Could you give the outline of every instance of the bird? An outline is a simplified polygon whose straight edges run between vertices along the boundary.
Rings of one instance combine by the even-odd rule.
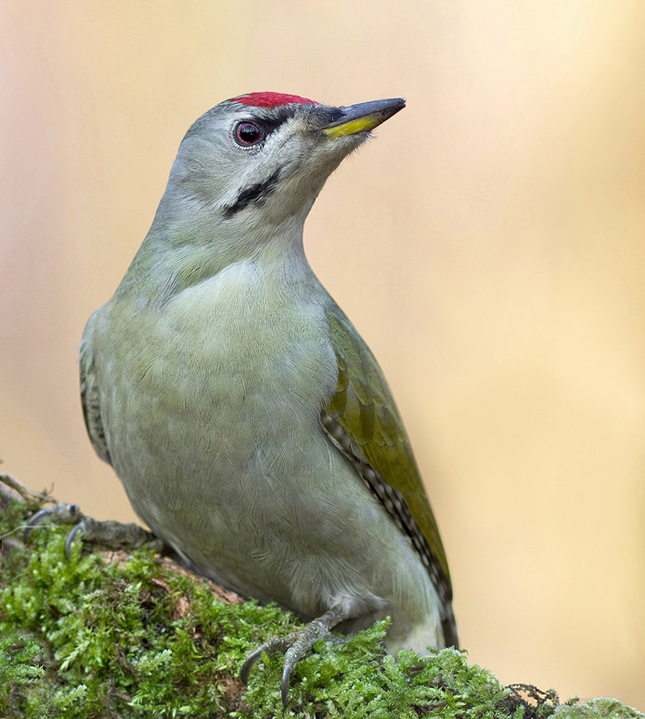
[[[250,654],[242,668],[243,681],[262,652],[285,652],[281,691],[286,707],[291,670],[317,640],[336,628],[350,634],[387,616],[392,619],[384,641],[390,654],[406,647],[424,653],[430,647],[458,646],[449,569],[439,531],[399,412],[380,367],[364,340],[312,271],[303,249],[303,226],[310,209],[330,174],[384,122],[406,106],[402,97],[333,107],[297,95],[255,91],[223,101],[197,119],[184,135],[150,229],[113,296],[89,317],[79,350],[82,407],[89,436],[98,456],[114,468],[138,517],[192,569],[243,596],[279,604],[307,622],[303,630],[267,642]]]

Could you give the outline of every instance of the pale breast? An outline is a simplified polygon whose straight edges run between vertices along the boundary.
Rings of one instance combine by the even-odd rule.
[[[264,272],[252,261],[233,264],[217,275],[176,295],[166,308],[160,330],[177,340],[171,351],[178,383],[177,390],[187,402],[199,408],[214,402],[228,415],[228,420],[258,421],[264,426],[266,418],[287,409],[301,421],[311,412],[318,416],[320,406],[336,387],[336,361],[329,339],[329,332],[321,298],[310,293],[310,288],[296,283],[284,285],[274,273]]]
[[[253,261],[234,263],[219,274],[174,296],[161,311],[154,309],[135,310],[133,303],[122,303],[113,319],[120,333],[112,352],[104,352],[102,387],[110,393],[108,427],[116,470],[125,483],[143,472],[143,468],[170,461],[165,448],[172,448],[173,464],[177,464],[177,453],[185,453],[193,467],[201,462],[210,477],[228,467],[238,473],[251,462],[257,462],[258,452],[270,453],[280,462],[297,463],[319,428],[319,410],[336,386],[336,360],[329,339],[322,298],[308,285],[288,282],[274,272],[264,273]],[[112,336],[109,325],[102,330],[103,337]],[[120,457],[132,466],[119,468]],[[130,312],[131,316],[126,322],[122,314]]]

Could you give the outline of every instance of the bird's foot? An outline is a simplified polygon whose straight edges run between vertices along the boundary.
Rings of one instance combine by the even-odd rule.
[[[65,545],[65,556],[69,560],[72,546],[76,538],[80,536],[84,540],[111,548],[121,548],[126,547],[134,549],[144,547],[159,551],[163,550],[163,543],[150,532],[134,523],[122,523],[112,520],[100,521],[83,515],[78,505],[67,503],[60,503],[51,507],[41,510],[30,518],[24,532],[24,538],[26,542],[34,529],[47,520],[57,524],[67,524],[74,525],[68,534]]]
[[[264,643],[250,654],[242,665],[240,675],[243,682],[247,683],[250,670],[263,653],[270,655],[280,652],[285,652],[282,678],[281,683],[281,695],[284,708],[288,706],[289,682],[291,673],[299,660],[309,654],[314,643],[321,639],[332,640],[337,640],[330,632],[333,627],[348,617],[344,607],[336,607],[309,623],[301,630],[293,632],[282,638],[275,638]]]

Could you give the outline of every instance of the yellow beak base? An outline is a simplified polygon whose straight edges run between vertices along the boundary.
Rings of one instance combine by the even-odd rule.
[[[342,124],[326,128],[322,131],[331,138],[335,138],[347,135],[351,135],[363,131],[368,131],[380,124],[383,120],[377,113],[363,117],[348,121]]]

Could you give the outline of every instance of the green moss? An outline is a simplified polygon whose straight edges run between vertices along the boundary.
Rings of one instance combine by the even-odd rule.
[[[265,657],[252,670],[247,692],[239,679],[239,669],[247,654],[270,636],[283,635],[301,626],[294,617],[274,606],[260,607],[255,603],[228,604],[218,598],[209,584],[144,551],[111,553],[74,545],[69,562],[64,557],[64,543],[68,528],[46,524],[34,531],[26,547],[17,530],[39,503],[8,500],[6,494],[0,497],[0,536],[5,537],[3,576],[0,586],[0,717],[76,719],[163,717],[334,717],[407,718],[438,714],[447,719],[528,719],[529,707],[509,700],[510,693],[486,670],[467,663],[466,654],[449,649],[423,657],[403,651],[396,660],[384,653],[380,641],[386,630],[385,621],[343,643],[317,642],[314,653],[300,663],[292,675],[289,711],[283,711],[279,692],[282,656]],[[544,717],[556,710],[554,702],[544,702],[540,711]]]
[[[623,704],[619,700],[603,697],[599,697],[580,704],[566,704],[557,708],[554,714],[554,719],[610,719],[644,719],[642,713]]]

